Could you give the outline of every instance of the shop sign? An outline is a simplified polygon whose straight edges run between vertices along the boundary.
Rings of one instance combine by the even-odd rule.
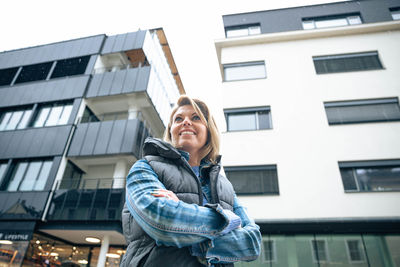
[[[25,233],[9,232],[0,232],[0,240],[20,241],[28,241],[31,239],[30,234]]]

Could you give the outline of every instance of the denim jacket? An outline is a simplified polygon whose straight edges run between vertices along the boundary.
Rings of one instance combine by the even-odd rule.
[[[127,189],[126,200],[127,206],[134,219],[138,222],[142,229],[154,239],[159,246],[189,247],[192,255],[197,257],[209,265],[255,260],[259,256],[261,235],[258,227],[248,215],[245,208],[240,204],[236,196],[234,196],[233,212],[218,205],[212,207],[186,203],[182,201],[177,202],[164,198],[156,198],[150,194],[156,190],[165,188],[154,171],[146,160],[142,159],[136,162],[131,169],[127,178]],[[202,189],[205,194],[205,198],[209,203],[209,183],[203,181]],[[189,160],[186,152],[181,152],[185,160]],[[237,228],[237,222],[241,223],[241,227]],[[201,173],[202,164],[199,171]]]

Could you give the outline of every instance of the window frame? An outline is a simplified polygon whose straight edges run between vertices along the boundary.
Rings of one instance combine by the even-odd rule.
[[[353,107],[362,106],[376,105],[380,104],[384,105],[385,104],[396,104],[400,108],[399,101],[397,97],[392,98],[370,99],[356,100],[334,101],[324,102],[324,107],[326,115],[327,120],[329,125],[346,125],[350,124],[369,123],[393,122],[400,121],[400,117],[393,119],[377,119],[363,120],[359,120],[339,122],[331,122],[328,115],[327,108]]]
[[[314,65],[314,69],[317,75],[331,74],[344,73],[352,72],[369,71],[383,70],[385,69],[383,65],[378,51],[367,51],[363,52],[358,52],[339,54],[326,55],[316,56],[312,56],[313,63]],[[359,58],[366,57],[373,57],[371,56],[376,57],[379,66],[373,68],[357,69],[353,69],[347,68],[349,69],[342,68],[341,70],[335,71],[329,71],[325,66],[325,70],[319,69],[317,67],[316,62],[322,62],[323,60],[327,61],[325,64],[330,60],[343,59]]]
[[[327,239],[325,238],[315,238],[310,240],[311,249],[312,253],[313,262],[316,263],[326,263],[330,262],[330,256]],[[324,249],[326,260],[321,260],[319,257],[318,249],[319,251],[318,244],[317,246],[317,251],[315,251],[314,246],[314,242],[320,242],[318,241],[322,241],[324,245]]]
[[[275,239],[267,238],[262,238],[262,263],[276,263],[277,261],[276,241]],[[273,258],[269,260],[265,259],[265,247],[264,242],[271,242],[272,244],[272,253],[270,254],[272,257]]]
[[[74,105],[73,101],[65,101],[63,102],[58,102],[46,103],[38,105],[38,106],[30,122],[30,126],[33,128],[51,127],[64,125],[68,125],[68,122],[71,117],[73,111],[73,107]],[[49,120],[54,113],[52,113],[55,109],[61,107],[62,107],[56,123],[54,124],[49,125],[48,126]],[[38,119],[42,117],[42,113],[44,109],[49,109],[48,113],[43,116],[44,117],[44,121],[40,123],[38,123]],[[68,118],[65,123],[60,123],[60,122],[65,120],[66,119],[63,120],[64,113],[67,108],[69,111]]]
[[[251,24],[247,24],[231,26],[225,27],[225,37],[228,38],[232,38],[249,36],[261,34],[261,27],[260,23],[253,23]],[[234,31],[236,30],[247,30],[247,34],[232,36],[228,36],[228,32],[230,31]],[[251,33],[250,28],[254,28],[252,27],[258,27],[259,29],[259,33]]]
[[[360,263],[364,263],[366,262],[366,258],[364,245],[361,239],[349,238],[347,238],[343,241],[345,241],[345,245],[348,258],[350,264],[351,263],[356,263],[356,264]],[[360,252],[363,258],[363,260],[353,260],[351,257],[351,255],[349,245],[349,241],[355,241],[359,242],[360,248]]]
[[[25,65],[21,67],[21,71],[18,74],[15,80],[14,84],[21,84],[29,82],[33,82],[47,80],[47,79],[49,75],[52,71],[52,66],[53,68],[54,61],[48,61],[50,62],[34,63],[36,64]],[[39,72],[42,71],[47,73],[40,75],[40,78],[31,78],[27,80],[26,81],[27,78],[23,76],[26,75],[32,75],[32,73],[37,73],[38,71],[37,69],[28,69],[30,68],[34,68],[34,66],[35,66],[39,67]],[[27,73],[24,72],[26,71]]]
[[[326,29],[330,28],[343,27],[352,26],[356,25],[360,25],[364,23],[362,17],[360,13],[349,13],[347,14],[341,14],[325,16],[314,17],[310,17],[302,18],[302,26],[303,30]],[[338,25],[321,27],[317,27],[317,22],[325,22],[339,20],[341,19],[345,19],[346,21],[346,25]],[[351,20],[352,17],[356,17],[359,19],[360,23],[352,23]],[[311,28],[306,28],[304,27],[305,23],[310,23],[308,22],[312,22],[313,27]]]
[[[389,10],[391,14],[391,16],[393,21],[400,20],[400,7],[392,7],[394,8],[390,8]]]
[[[259,60],[261,61],[242,62],[238,63],[231,63],[223,64],[223,70],[224,78],[223,82],[228,82],[245,81],[254,80],[265,79],[267,78],[267,74],[266,65],[264,60]],[[233,68],[248,67],[250,66],[263,66],[264,68],[264,77],[250,78],[245,78],[233,79],[227,80],[226,77],[226,69]]]
[[[239,192],[236,189],[235,192],[238,195],[247,196],[258,195],[271,196],[275,196],[280,195],[279,185],[279,181],[277,165],[275,164],[270,164],[268,165],[256,165],[236,166],[224,166],[224,168],[225,174],[228,180],[233,184],[229,178],[227,174],[228,172],[243,171],[253,171],[274,170],[276,174],[276,179],[277,191],[273,192]]]
[[[0,128],[0,132],[7,131],[12,131],[24,129],[29,128],[30,122],[31,122],[34,111],[34,106],[26,106],[24,107],[15,108],[9,109],[4,109],[0,111]],[[22,112],[22,114],[18,121],[13,128],[7,129],[8,125],[16,112]],[[3,121],[5,117],[7,114],[11,114],[10,115],[7,120],[7,122]],[[3,124],[4,122],[4,126],[1,126]]]
[[[390,160],[380,160],[358,161],[348,161],[338,162],[339,171],[343,186],[344,192],[347,193],[375,193],[396,192],[400,192],[400,189],[394,190],[374,190],[364,191],[360,190],[359,182],[355,173],[355,169],[369,168],[390,167],[400,167],[400,159],[394,159]],[[341,171],[343,169],[352,169],[353,177],[355,183],[357,188],[356,190],[347,189],[346,190]],[[400,180],[399,183],[400,185]]]
[[[224,109],[224,114],[226,122],[226,131],[229,132],[253,131],[269,130],[273,129],[272,120],[271,110],[270,106],[262,106],[260,107],[236,108],[234,108]],[[248,129],[230,130],[229,127],[229,117],[230,115],[241,114],[253,114],[254,112],[255,118],[255,124],[256,124],[254,129]],[[266,128],[260,129],[259,116],[258,112],[267,112],[268,116],[268,123],[270,127],[271,128]]]

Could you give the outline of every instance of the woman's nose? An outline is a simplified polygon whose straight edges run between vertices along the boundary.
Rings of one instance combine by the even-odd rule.
[[[192,123],[190,119],[189,118],[185,118],[183,122],[184,127],[185,126],[192,125]]]

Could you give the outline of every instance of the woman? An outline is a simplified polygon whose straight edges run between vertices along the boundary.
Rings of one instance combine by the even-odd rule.
[[[233,266],[233,262],[254,260],[259,256],[261,235],[258,227],[247,214],[245,208],[240,205],[230,182],[220,174],[219,135],[215,122],[204,102],[185,96],[181,96],[171,114],[169,124],[164,135],[164,141],[147,137],[143,149],[143,158],[135,163],[127,176],[126,195],[126,205],[123,212],[123,228],[125,237],[128,243],[127,251],[120,266],[180,266],[184,267],[201,266]]]

